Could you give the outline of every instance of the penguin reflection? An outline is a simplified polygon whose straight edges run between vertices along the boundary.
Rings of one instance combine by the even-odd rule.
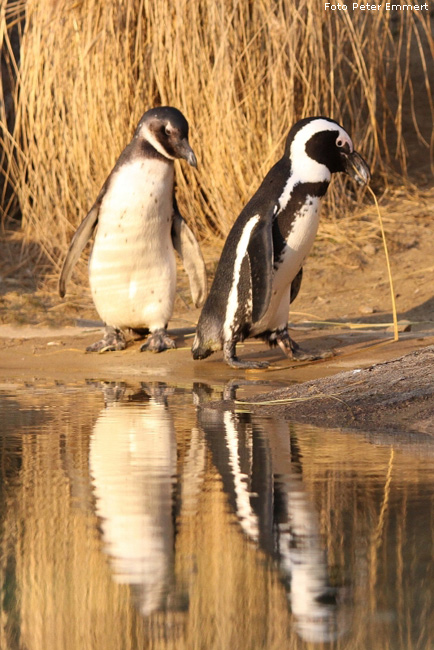
[[[300,459],[295,435],[289,432],[289,423],[275,420],[261,420],[248,414],[237,414],[202,408],[198,413],[199,424],[205,433],[207,444],[211,450],[214,463],[220,474],[231,506],[237,515],[243,532],[269,554],[277,559],[284,583],[287,587],[292,611],[295,618],[297,631],[303,639],[314,642],[334,640],[338,635],[336,598],[329,584],[325,554],[322,547],[317,514],[303,485]]]
[[[148,393],[144,391],[121,401],[124,390],[117,388],[112,392],[113,401],[109,400],[94,426],[90,448],[90,466],[93,482],[97,513],[100,518],[105,548],[109,556],[115,581],[132,585],[142,613],[146,615],[156,610],[164,608],[172,590],[174,530],[172,514],[172,500],[176,469],[176,442],[174,425],[165,404],[165,394],[168,389],[154,388]]]

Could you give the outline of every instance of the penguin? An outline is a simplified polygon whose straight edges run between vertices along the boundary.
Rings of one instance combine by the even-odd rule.
[[[175,342],[167,333],[167,325],[173,313],[176,285],[175,249],[181,257],[188,276],[194,305],[203,306],[207,290],[206,269],[198,243],[179,211],[174,194],[174,160],[183,158],[193,167],[197,166],[196,157],[188,141],[188,123],[183,114],[174,107],[164,106],[148,110],[140,119],[132,140],[122,152],[90,210],[73,237],[60,274],[59,293],[63,298],[74,266],[89,239],[96,232],[89,264],[89,281],[93,300],[97,311],[106,326],[103,339],[87,347],[88,352],[122,350],[127,346],[124,331],[129,328],[140,335],[150,334],[140,349],[158,352],[175,347]]]
[[[268,172],[259,188],[237,218],[226,240],[210,291],[200,315],[192,348],[193,359],[204,359],[215,351],[223,349],[224,359],[229,366],[236,368],[266,368],[268,362],[240,360],[236,355],[236,344],[249,336],[265,339],[271,347],[278,345],[289,358],[306,358],[302,350],[289,336],[288,327],[289,308],[300,287],[303,263],[313,244],[318,227],[320,205],[334,173],[343,171],[362,185],[370,180],[369,166],[355,150],[350,136],[337,122],[327,117],[318,116],[302,119],[293,126],[288,134],[283,157]]]

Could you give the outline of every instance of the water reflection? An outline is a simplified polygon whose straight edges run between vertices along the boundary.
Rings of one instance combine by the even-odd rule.
[[[140,390],[132,393],[123,386],[104,386],[105,406],[94,425],[90,446],[90,468],[106,551],[110,557],[114,577],[119,582],[132,585],[142,613],[147,615],[154,611],[179,606],[181,599],[175,597],[174,556],[176,527],[174,519],[176,494],[180,493],[191,509],[199,493],[206,448],[211,452],[213,463],[223,481],[224,492],[244,534],[276,561],[296,620],[296,628],[303,639],[314,641],[330,641],[338,636],[336,594],[329,584],[326,559],[319,530],[318,514],[303,484],[302,462],[295,433],[289,434],[288,423],[268,420],[266,428],[253,421],[251,415],[206,408],[213,391],[209,386],[195,386],[193,391],[197,409],[197,424],[181,475],[176,477],[176,441],[175,426],[166,400],[174,391],[165,385],[142,385]]]
[[[173,388],[162,384],[89,384],[85,386],[31,386],[0,393],[0,650],[112,650],[175,649],[226,650],[272,650],[329,647],[338,650],[401,648],[408,650],[434,647],[434,446],[427,438],[363,435],[296,426],[280,421],[210,408],[210,401],[229,395],[235,387],[199,385]]]
[[[118,582],[133,585],[141,612],[146,615],[165,606],[173,579],[173,546],[174,528],[172,500],[176,477],[176,438],[173,420],[168,413],[166,399],[171,389],[161,386],[125,395],[125,387],[105,387],[106,406],[102,411],[94,426],[90,446],[90,466],[96,498],[96,511],[100,518],[106,549],[111,558],[114,577]]]
[[[198,421],[205,434],[215,465],[222,477],[225,489],[232,507],[245,534],[276,559],[284,582],[287,588],[297,630],[302,638],[311,641],[330,641],[338,636],[336,594],[329,585],[326,558],[319,530],[318,514],[303,484],[302,458],[298,447],[296,435],[284,421],[266,420],[265,425],[246,413],[241,414],[204,408],[198,410]]]

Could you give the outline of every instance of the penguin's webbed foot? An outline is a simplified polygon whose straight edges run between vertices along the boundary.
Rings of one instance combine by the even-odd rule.
[[[99,352],[101,353],[111,351],[119,351],[124,350],[127,346],[126,338],[122,331],[113,327],[106,327],[104,335],[102,339],[86,347],[86,352]]]
[[[278,345],[283,352],[288,358],[300,361],[311,361],[329,358],[333,356],[333,352],[327,351],[321,353],[311,354],[303,350],[290,336],[287,328],[283,328],[283,329],[275,331],[269,338],[270,345]]]
[[[268,368],[270,362],[264,361],[255,361],[241,360],[236,356],[235,351],[236,343],[231,341],[225,343],[223,347],[224,360],[230,367],[240,369],[263,369]]]
[[[235,356],[229,358],[225,358],[226,363],[231,367],[239,369],[265,369],[269,367],[269,362],[265,361],[254,361],[242,360]]]
[[[164,328],[161,328],[151,333],[147,340],[140,348],[140,352],[146,351],[150,351],[158,353],[168,349],[172,349],[176,348],[175,341],[169,336]]]

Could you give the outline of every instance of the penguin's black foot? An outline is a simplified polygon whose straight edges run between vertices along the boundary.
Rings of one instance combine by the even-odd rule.
[[[274,332],[270,337],[269,341],[271,345],[278,345],[285,355],[289,358],[299,361],[311,361],[329,358],[333,356],[333,352],[329,351],[321,352],[323,353],[310,354],[303,350],[289,335],[287,328]]]
[[[172,349],[176,348],[175,342],[172,338],[168,336],[166,329],[161,328],[151,333],[147,340],[140,348],[140,352],[146,351],[150,351],[158,353],[168,349]]]
[[[230,367],[240,369],[263,369],[268,368],[270,362],[264,361],[253,361],[241,360],[236,356],[235,351],[235,344],[231,342],[224,344],[223,348],[224,360]]]
[[[265,361],[252,361],[242,360],[235,356],[230,358],[225,358],[226,363],[231,367],[235,368],[244,369],[265,369],[269,367],[269,362]]]
[[[86,348],[86,352],[98,352],[103,353],[103,352],[124,350],[127,346],[125,335],[123,334],[121,330],[111,327],[106,327],[105,330],[104,336],[101,340],[94,343]]]

